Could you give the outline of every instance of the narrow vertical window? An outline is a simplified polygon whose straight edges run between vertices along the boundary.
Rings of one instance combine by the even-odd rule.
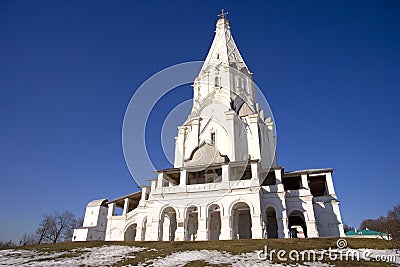
[[[217,75],[215,78],[215,87],[218,87],[219,85],[219,78]]]
[[[219,52],[216,57],[216,59],[219,59]]]
[[[211,144],[214,145],[215,145],[215,133],[211,133]]]
[[[239,86],[240,90],[243,90],[243,83],[244,85],[243,80],[240,76],[238,79],[238,88]]]

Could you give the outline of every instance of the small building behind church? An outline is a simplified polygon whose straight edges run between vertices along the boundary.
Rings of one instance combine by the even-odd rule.
[[[367,229],[361,229],[359,230],[355,229],[348,231],[345,233],[346,237],[357,238],[376,238],[380,239],[391,240],[392,238],[390,234],[376,231],[365,228]]]
[[[273,119],[269,116],[265,116],[256,99],[253,76],[243,59],[232,37],[230,23],[223,12],[216,23],[215,36],[202,68],[193,83],[193,107],[185,122],[179,128],[175,141],[175,154],[174,167],[156,171],[158,177],[150,182],[150,186],[142,186],[140,191],[112,200],[103,199],[92,201],[87,205],[83,227],[74,230],[73,241],[105,240],[110,241],[136,240],[141,241],[180,241],[285,238],[291,237],[291,229],[301,229],[301,236],[306,238],[317,237],[344,236],[343,227],[339,205],[332,178],[333,169],[329,168],[299,170],[287,172],[284,167],[278,164],[275,152],[276,145],[275,126]]]

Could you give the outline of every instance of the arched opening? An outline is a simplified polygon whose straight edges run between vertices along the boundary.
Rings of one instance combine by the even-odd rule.
[[[241,202],[235,204],[232,208],[232,214],[231,212],[233,219],[232,223],[233,235],[233,239],[250,239],[252,238],[251,227],[252,229],[251,215],[249,206],[245,203]]]
[[[208,239],[211,240],[219,240],[220,235],[221,233],[221,220],[220,209],[218,205],[214,204],[208,208]]]
[[[146,232],[147,222],[147,216],[143,221],[141,236],[141,240],[144,241],[145,241]]]
[[[162,211],[160,223],[160,240],[165,241],[174,241],[175,239],[175,233],[177,226],[175,209],[171,207],[167,207]]]
[[[186,227],[185,231],[186,235],[186,240],[191,241],[195,241],[197,236],[198,224],[198,211],[197,207],[190,207],[187,209],[186,220]]]
[[[127,229],[124,234],[124,241],[135,241],[137,229],[137,224],[135,223],[131,225],[127,228]]]
[[[267,221],[266,229],[267,233],[267,238],[278,238],[278,228],[276,214],[275,209],[272,207],[268,207],[266,211]]]
[[[307,230],[305,221],[304,216],[300,211],[296,210],[296,211],[291,212],[289,216],[289,225],[290,237],[293,238],[307,238]]]

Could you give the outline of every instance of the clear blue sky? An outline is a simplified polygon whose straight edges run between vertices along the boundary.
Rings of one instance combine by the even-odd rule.
[[[325,167],[335,168],[334,179],[344,221],[357,227],[362,219],[379,217],[399,202],[400,116],[400,1],[392,1],[111,1],[0,1],[0,191],[2,202],[0,206],[0,240],[17,239],[24,233],[34,231],[44,213],[68,209],[81,217],[89,200],[106,197],[112,199],[137,190],[124,161],[121,144],[121,129],[125,110],[136,88],[154,73],[176,63],[204,59],[212,41],[217,13],[224,7],[228,12],[235,40],[258,85],[266,95],[276,118],[278,138],[278,162],[289,170]],[[161,155],[159,165],[163,166],[164,159]]]

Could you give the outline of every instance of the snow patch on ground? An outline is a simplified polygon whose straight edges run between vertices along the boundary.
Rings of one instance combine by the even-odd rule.
[[[145,248],[124,246],[114,246],[107,246],[88,248],[81,248],[68,251],[55,253],[24,250],[0,250],[0,266],[44,266],[42,267],[51,266],[79,266],[83,265],[88,266],[109,266],[126,259],[134,258],[134,255],[129,255],[142,250]],[[67,258],[66,256],[70,253],[79,255]]]

